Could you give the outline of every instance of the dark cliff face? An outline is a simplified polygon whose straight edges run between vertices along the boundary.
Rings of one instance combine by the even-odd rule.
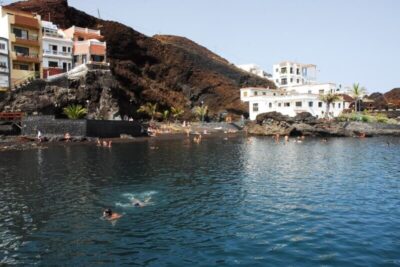
[[[400,88],[395,88],[390,91],[384,94],[385,99],[386,97],[387,102],[397,107],[400,107]]]
[[[100,20],[69,6],[66,0],[30,0],[9,5],[15,8],[40,14],[45,21],[49,19],[62,28],[66,28],[73,25],[100,29],[107,43],[107,55],[114,75],[123,87],[130,99],[137,106],[146,102],[155,102],[165,109],[172,106],[184,108],[188,112],[194,106],[198,105],[203,101],[209,108],[211,115],[224,111],[234,114],[242,114],[247,112],[247,106],[240,101],[239,88],[246,86],[259,86],[275,88],[274,84],[269,81],[244,72],[235,67],[227,61],[203,47],[183,37],[169,36],[160,36],[148,37],[124,25],[117,22]],[[126,102],[123,98],[117,102]]]

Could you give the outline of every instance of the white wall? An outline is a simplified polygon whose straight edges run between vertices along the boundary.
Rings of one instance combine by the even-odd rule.
[[[271,112],[275,111],[287,116],[294,117],[297,113],[304,112],[308,112],[317,117],[324,117],[326,110],[326,104],[319,100],[317,96],[313,97],[306,97],[297,99],[286,96],[284,97],[276,98],[272,98],[268,100],[264,99],[253,100],[249,101],[249,116],[250,120],[255,120],[257,116],[262,113]],[[338,101],[331,105],[329,111],[333,117],[339,116],[345,107],[343,106],[345,105],[343,101]],[[258,104],[258,111],[253,111],[254,104]],[[296,102],[301,102],[301,107],[296,107]],[[289,107],[285,106],[285,103],[289,103]],[[312,107],[309,106],[309,102],[312,102]]]
[[[47,37],[43,38],[43,51],[44,49],[43,58],[43,67],[48,69],[49,65],[48,61],[58,62],[58,68],[62,68],[64,62],[67,63],[67,68],[69,63],[72,69],[72,59],[73,43],[72,41],[54,38],[50,38]],[[57,47],[56,53],[53,53],[53,51],[50,46],[52,45],[56,45]],[[63,47],[66,47],[67,51],[67,52],[63,52]],[[69,51],[68,53],[68,48],[69,48],[70,53]]]
[[[1,6],[0,8],[0,37],[3,37],[9,39],[9,30],[10,32],[9,23],[9,19],[7,15],[3,16],[2,17],[2,13],[3,11]]]

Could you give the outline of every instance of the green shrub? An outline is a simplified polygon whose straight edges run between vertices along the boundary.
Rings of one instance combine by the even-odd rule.
[[[83,118],[86,114],[87,113],[87,109],[82,107],[81,105],[75,105],[73,104],[68,106],[63,109],[64,114],[70,119],[79,119]]]
[[[361,117],[361,121],[364,122],[372,122],[373,120],[371,116],[367,115],[362,115]]]
[[[385,114],[377,114],[375,118],[377,122],[382,123],[387,123],[389,119],[387,117]]]
[[[385,122],[388,124],[399,124],[399,122],[395,119],[389,119]]]

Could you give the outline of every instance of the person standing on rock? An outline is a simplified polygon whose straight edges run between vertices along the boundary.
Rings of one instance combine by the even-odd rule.
[[[38,142],[41,142],[42,140],[42,134],[40,130],[38,130],[37,135]]]

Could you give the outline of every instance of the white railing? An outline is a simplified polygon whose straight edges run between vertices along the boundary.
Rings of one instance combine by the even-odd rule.
[[[55,55],[68,56],[72,57],[72,52],[64,52],[52,50],[44,50],[43,53],[46,54]]]
[[[87,40],[83,40],[85,41],[75,41],[75,45],[79,45],[83,44],[88,45],[97,45],[106,46],[106,42],[99,41],[95,40],[97,41]]]
[[[75,26],[75,31],[89,33],[93,33],[99,35],[100,35],[100,30],[95,30],[86,28],[78,27]]]
[[[63,39],[64,38],[63,35],[57,33],[53,33],[45,32],[44,35],[46,37],[51,37]]]
[[[8,74],[9,70],[7,67],[6,67],[0,67],[0,72],[7,72]]]

